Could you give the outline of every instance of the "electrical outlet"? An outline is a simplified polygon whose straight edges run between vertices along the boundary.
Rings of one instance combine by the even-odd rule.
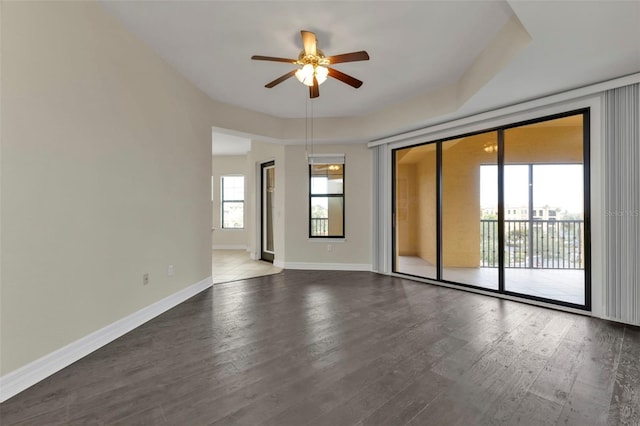
[[[169,265],[168,268],[167,273],[169,277],[172,277],[174,274],[174,267],[173,265]]]
[[[149,273],[145,273],[143,276],[143,285],[148,285],[149,283]]]
[[[330,244],[328,244],[327,247],[327,251],[330,252],[333,250],[333,246]]]

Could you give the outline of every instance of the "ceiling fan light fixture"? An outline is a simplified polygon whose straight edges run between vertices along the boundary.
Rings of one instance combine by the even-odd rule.
[[[315,75],[317,81],[319,85],[326,81],[328,76],[328,68],[318,65],[309,64],[305,64],[302,68],[298,69],[295,73],[296,78],[302,83],[309,87],[315,85],[313,80]]]
[[[361,51],[342,54],[326,57],[322,51],[317,48],[317,39],[313,32],[302,30],[301,33],[303,48],[296,59],[257,55],[253,55],[250,59],[255,60],[290,63],[298,67],[266,84],[265,88],[272,88],[295,75],[297,80],[309,87],[309,98],[313,99],[319,96],[319,85],[323,83],[330,77],[334,78],[356,89],[362,86],[362,81],[339,71],[334,68],[330,68],[331,65],[342,63],[369,60],[369,54],[365,51]]]
[[[313,86],[314,68],[312,64],[305,64],[302,68],[298,69],[295,74],[296,77],[299,81],[307,86]]]

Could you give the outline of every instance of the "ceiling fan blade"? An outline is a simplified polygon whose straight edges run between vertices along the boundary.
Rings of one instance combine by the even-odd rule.
[[[272,61],[279,62],[294,63],[298,62],[294,59],[291,59],[275,57],[265,56],[255,55],[250,58],[253,60]]]
[[[365,51],[357,51],[359,52],[354,52],[332,56],[327,58],[331,64],[360,61],[368,60],[370,59],[368,53]]]
[[[285,74],[265,85],[266,88],[272,88],[278,84],[279,84],[291,77],[295,75],[296,69],[293,70]]]
[[[308,31],[302,30],[301,32],[302,42],[304,47],[305,55],[316,55],[317,53],[316,47],[317,41],[315,33]]]
[[[317,79],[314,76],[314,82],[313,86],[310,86],[309,89],[310,94],[310,98],[315,98],[319,97],[319,87]]]
[[[353,77],[339,71],[335,69],[328,67],[328,75],[341,81],[344,83],[349,85],[355,88],[360,88],[363,82]]]

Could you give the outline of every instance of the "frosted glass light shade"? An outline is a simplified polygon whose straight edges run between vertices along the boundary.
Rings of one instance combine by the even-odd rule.
[[[318,85],[322,84],[327,79],[328,73],[328,68],[327,68],[323,66],[317,66],[315,70],[316,76],[317,82],[318,80]]]
[[[295,75],[298,80],[304,84],[308,86],[313,86],[313,78],[315,74],[317,80],[319,85],[326,81],[328,74],[328,68],[321,66],[315,66],[315,67],[311,64],[306,64],[301,68],[296,71]]]
[[[314,67],[310,64],[305,64],[302,68],[297,70],[295,74],[296,77],[299,81],[308,86],[313,86]]]

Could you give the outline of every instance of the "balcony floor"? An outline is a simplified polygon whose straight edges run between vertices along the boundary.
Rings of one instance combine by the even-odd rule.
[[[581,305],[585,304],[584,293],[584,270],[564,269],[525,269],[507,268],[505,272],[505,289],[511,292],[540,297]],[[479,287],[498,290],[498,268],[443,268],[443,280],[472,285]],[[418,256],[398,256],[397,272],[434,279],[436,275],[436,267]]]

